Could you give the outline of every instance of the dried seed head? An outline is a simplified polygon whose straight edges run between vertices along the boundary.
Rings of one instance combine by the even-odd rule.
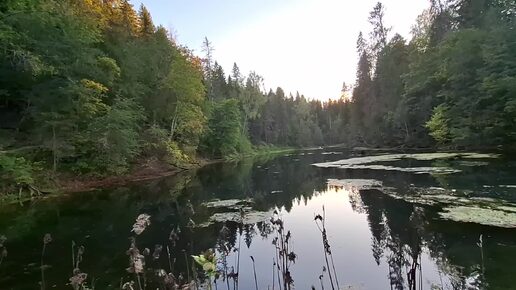
[[[79,269],[75,269],[74,272],[74,276],[69,279],[70,283],[74,289],[82,289],[83,284],[86,280],[87,279],[87,275],[86,273],[82,273]]]
[[[166,274],[164,277],[164,281],[165,285],[171,287],[169,288],[176,289],[178,287],[176,279],[173,274],[169,273],[171,274]],[[180,279],[182,279],[182,276],[180,276]]]
[[[194,215],[195,213],[194,207],[193,206],[190,200],[188,200],[186,204],[186,207],[191,215]]]
[[[3,246],[7,239],[5,235],[0,235],[0,248],[3,247]]]
[[[177,241],[179,240],[179,234],[181,231],[179,227],[176,227],[176,229],[172,229],[169,236],[169,239],[173,247],[174,245],[175,247]]]
[[[143,273],[144,271],[145,263],[144,256],[142,255],[138,255],[134,260],[133,269],[134,267],[134,273],[139,274]]]
[[[187,227],[190,228],[194,228],[196,225],[194,221],[190,218],[187,224]]]
[[[1,253],[0,252],[0,257],[3,258],[7,257],[8,253],[7,249],[4,247],[3,246]]]
[[[123,284],[122,289],[125,290],[134,290],[134,283],[135,285],[134,281],[129,281],[131,282],[127,282]]]
[[[155,245],[155,246],[154,250],[153,255],[152,254],[154,260],[158,260],[160,257],[163,247],[162,245]]]
[[[165,270],[163,269],[159,269],[156,271],[156,275],[161,278],[165,277],[167,274]]]
[[[150,215],[146,214],[140,214],[137,218],[135,222],[131,231],[135,233],[136,235],[140,235],[146,228],[147,227],[151,224],[150,219]]]
[[[52,242],[52,238],[51,234],[47,233],[48,234],[45,234],[43,239],[43,243],[46,245]]]
[[[297,255],[293,252],[290,252],[288,255],[288,260],[295,263],[296,259],[297,259]]]

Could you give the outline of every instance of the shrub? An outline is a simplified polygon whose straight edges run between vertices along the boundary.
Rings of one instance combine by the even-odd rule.
[[[36,169],[34,164],[21,157],[8,156],[7,154],[0,154],[0,185],[4,194],[7,193],[7,194],[12,193],[16,190],[22,189],[28,186],[33,186],[34,182],[34,172]]]

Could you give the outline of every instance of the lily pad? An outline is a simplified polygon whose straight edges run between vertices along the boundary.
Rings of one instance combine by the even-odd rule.
[[[239,212],[230,212],[216,213],[212,215],[209,219],[210,223],[223,222],[228,222],[228,221],[246,224],[254,224],[265,221],[269,220],[273,213],[272,211],[246,211],[243,215]]]
[[[363,169],[378,170],[393,171],[408,172],[417,174],[436,173],[440,174],[444,174],[457,173],[462,171],[460,170],[447,167],[405,167],[407,168],[390,166],[380,165],[342,165],[337,168],[346,169]]]
[[[446,174],[462,172],[461,170],[447,167],[400,167],[381,165],[374,163],[387,162],[392,162],[399,161],[403,159],[412,159],[422,161],[429,161],[434,160],[455,158],[468,159],[483,159],[496,158],[499,156],[495,154],[467,153],[443,153],[428,153],[406,154],[391,154],[372,156],[350,158],[331,162],[313,164],[314,166],[324,168],[358,169],[365,169],[380,170],[395,171],[410,172],[418,174],[433,173]]]
[[[478,161],[464,160],[459,162],[459,165],[469,167],[474,167],[485,166],[489,165],[489,163],[484,161]]]
[[[342,152],[324,152],[320,154],[324,155],[341,155],[344,153]]]
[[[339,187],[343,187],[347,189],[351,189],[364,190],[375,188],[377,189],[382,187],[382,182],[378,180],[370,179],[329,179],[328,181],[328,185],[330,186]]]
[[[450,207],[444,208],[444,211],[439,214],[443,218],[460,222],[468,222],[492,226],[507,228],[516,228],[516,212],[511,208],[510,212],[502,208],[494,209],[470,206],[458,206],[454,207]]]
[[[226,200],[215,200],[208,202],[203,203],[202,205],[208,208],[238,208],[251,204],[253,201],[250,199],[230,199]]]

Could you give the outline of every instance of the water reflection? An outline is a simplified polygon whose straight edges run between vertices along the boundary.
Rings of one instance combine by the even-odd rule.
[[[149,290],[164,286],[153,275],[159,268],[172,273],[183,283],[196,276],[202,278],[203,272],[194,266],[190,256],[199,254],[209,249],[215,249],[223,272],[216,282],[219,289],[255,289],[254,271],[260,289],[283,288],[278,278],[283,275],[276,270],[281,260],[273,243],[278,234],[268,218],[250,223],[230,222],[208,222],[213,215],[230,212],[239,213],[239,208],[206,207],[205,202],[213,200],[252,200],[246,211],[271,212],[277,209],[287,231],[291,233],[290,250],[297,255],[295,261],[289,264],[289,271],[296,289],[306,289],[311,287],[331,289],[323,242],[313,218],[325,207],[327,235],[335,265],[336,275],[341,287],[350,286],[360,289],[506,289],[512,288],[513,262],[516,257],[515,231],[440,220],[431,206],[418,206],[383,194],[377,190],[361,190],[351,187],[328,185],[329,178],[375,178],[404,191],[413,186],[444,186],[480,188],[484,185],[473,182],[483,170],[471,166],[465,173],[452,178],[394,172],[355,171],[313,168],[309,164],[342,158],[341,155],[306,154],[301,156],[285,156],[272,160],[251,160],[230,164],[214,164],[198,171],[130,187],[92,193],[68,195],[59,199],[45,200],[20,208],[16,206],[4,208],[0,214],[0,234],[6,234],[9,255],[0,266],[0,289],[34,289],[40,280],[38,264],[42,238],[45,233],[51,233],[54,240],[48,248],[45,277],[47,284],[59,289],[65,288],[72,271],[70,248],[72,240],[86,249],[80,269],[96,279],[96,289],[118,288],[121,280],[128,281],[135,278],[127,273],[130,230],[135,218],[142,213],[151,215],[151,224],[136,240],[139,249],[162,247],[162,253],[158,259],[147,257],[147,282]],[[509,173],[499,170],[504,164],[491,171],[509,182]],[[483,238],[482,248],[478,246],[480,234]],[[167,256],[167,246],[170,250],[171,260]]]

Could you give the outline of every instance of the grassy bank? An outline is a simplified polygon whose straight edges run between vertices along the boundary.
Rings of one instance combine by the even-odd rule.
[[[172,164],[164,160],[150,159],[142,159],[132,165],[130,170],[122,174],[114,175],[83,175],[70,172],[53,172],[19,158],[11,159],[5,158],[4,163],[10,162],[9,166],[0,166],[0,168],[13,168],[9,170],[1,170],[0,175],[0,204],[6,204],[26,201],[60,193],[81,192],[126,185],[132,183],[170,176],[188,170],[196,169],[215,162],[233,162],[248,158],[277,155],[292,152],[299,149],[288,147],[281,147],[264,145],[252,148],[249,152],[232,154],[220,159],[189,159],[188,163]]]

